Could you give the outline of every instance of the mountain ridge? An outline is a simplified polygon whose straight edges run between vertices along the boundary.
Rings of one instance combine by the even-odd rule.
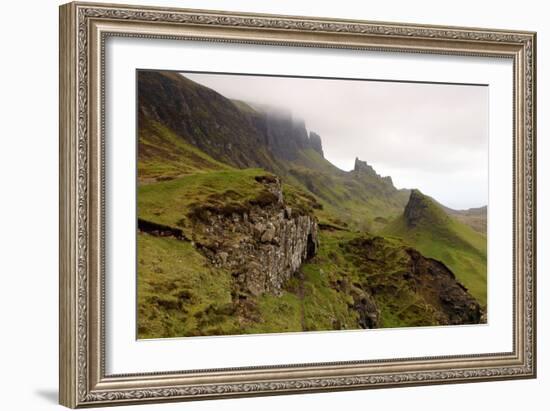
[[[364,161],[364,168],[357,162],[358,168],[351,172],[342,171],[324,158],[321,136],[313,131],[308,131],[303,120],[296,119],[288,112],[265,112],[244,102],[231,100],[212,90],[173,72],[139,71],[138,76],[138,123],[140,146],[146,141],[157,144],[156,150],[164,153],[167,159],[158,158],[166,170],[171,157],[166,155],[174,141],[184,142],[207,154],[217,162],[239,168],[251,168],[260,167],[281,176],[290,183],[312,192],[332,215],[338,215],[338,219],[351,227],[378,229],[388,220],[398,215],[406,203],[408,191],[395,189],[390,177],[381,177]],[[162,145],[161,138],[153,138],[150,131],[161,128],[170,136],[170,144],[162,150],[157,145]],[[189,172],[174,161],[170,171],[164,171],[163,178],[173,177]],[[148,146],[148,150],[138,150],[139,161],[144,163],[151,162],[152,148]],[[156,178],[144,169],[140,177],[142,181]],[[332,224],[339,223],[333,219]]]

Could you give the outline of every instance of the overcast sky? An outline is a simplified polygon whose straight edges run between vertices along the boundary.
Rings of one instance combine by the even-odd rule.
[[[353,168],[355,156],[369,163],[379,174],[391,176],[397,188],[417,188],[449,207],[461,209],[486,205],[488,200],[488,87],[474,86],[414,83],[291,78],[256,76],[183,73],[186,77],[215,90],[229,98],[287,109],[296,117],[305,120],[307,129],[321,135],[325,157],[339,168],[347,171]]]

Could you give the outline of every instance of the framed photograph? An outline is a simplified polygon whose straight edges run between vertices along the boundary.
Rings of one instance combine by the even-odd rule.
[[[84,3],[70,3],[60,7],[60,403],[74,407],[296,393],[527,378],[536,377],[535,258],[536,250],[535,99],[536,35],[526,32]]]

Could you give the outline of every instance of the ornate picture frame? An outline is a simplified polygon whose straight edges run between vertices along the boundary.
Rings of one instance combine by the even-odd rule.
[[[149,7],[141,7],[76,2],[60,6],[60,403],[71,408],[135,403],[208,399],[262,395],[284,394],[527,378],[536,378],[536,33],[528,32],[312,18]],[[512,60],[513,64],[513,155],[514,218],[513,351],[482,354],[296,364],[270,366],[268,357],[265,366],[109,375],[105,368],[105,206],[105,91],[105,41],[114,37],[205,41],[210,42],[382,51],[459,56],[495,57]]]

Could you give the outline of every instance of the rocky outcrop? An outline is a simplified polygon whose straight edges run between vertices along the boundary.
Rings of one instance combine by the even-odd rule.
[[[456,278],[453,272],[443,263],[435,259],[426,257],[416,250],[412,248],[392,243],[380,237],[359,237],[347,243],[344,248],[365,275],[364,279],[350,286],[348,292],[354,300],[353,306],[359,316],[359,325],[364,328],[375,328],[379,327],[380,307],[386,306],[385,310],[402,321],[410,322],[411,325],[443,325],[476,324],[484,321],[482,308],[478,302]],[[412,318],[400,318],[409,314],[414,313]]]
[[[432,200],[427,196],[423,195],[419,190],[412,190],[407,204],[404,211],[405,220],[409,227],[416,227],[422,224],[436,225],[444,223],[450,219],[443,210]]]
[[[265,138],[266,144],[270,150],[276,157],[288,160],[292,160],[296,159],[298,152],[308,147],[309,143],[308,134],[305,124],[302,120],[295,119],[290,112],[270,109],[274,111],[268,111],[258,114],[255,121],[259,129],[265,130]]]
[[[353,309],[358,313],[358,326],[364,329],[380,328],[380,312],[374,298],[371,293],[366,290],[356,287],[351,290],[351,295],[353,299]]]
[[[369,175],[375,177],[380,177],[376,172],[373,167],[366,162],[361,160],[357,157],[355,159],[354,168],[353,172]]]
[[[320,133],[309,131],[303,121],[290,111],[265,105],[253,104],[229,99],[214,90],[197,83],[175,72],[149,71],[141,70],[137,73],[139,151],[138,161],[152,164],[159,161],[170,164],[173,176],[187,173],[191,169],[217,169],[219,165],[213,162],[205,164],[205,158],[174,144],[174,137],[197,148],[217,162],[240,168],[260,168],[283,177],[298,181],[322,201],[335,205],[351,202],[364,203],[366,207],[339,208],[338,219],[349,222],[369,220],[366,215],[390,217],[400,215],[408,199],[408,190],[397,190],[389,177],[380,177],[370,165],[357,159],[355,170],[349,172],[341,170],[325,158]],[[156,179],[158,171],[152,167],[148,172]],[[144,181],[145,176],[141,175],[139,180]]]
[[[452,271],[440,261],[422,256],[419,252],[409,247],[407,251],[410,258],[410,275],[409,282],[414,283],[415,287],[425,300],[430,302],[437,310],[439,323],[443,325],[477,324],[482,322],[483,311],[479,303],[468,292],[467,288],[462,285],[456,278]]]
[[[296,212],[285,203],[279,178],[265,176],[256,179],[265,186],[266,195],[259,201],[254,200],[250,202],[249,206],[228,214],[209,210],[194,215],[201,215],[200,219],[195,219],[194,231],[199,233],[199,248],[207,255],[214,265],[228,269],[234,277],[237,293],[259,295],[266,293],[280,295],[283,285],[292,275],[298,271],[302,263],[316,254],[318,247],[318,227],[316,219],[310,215]]]
[[[390,194],[396,191],[396,189],[390,176],[383,177],[377,173],[375,169],[365,161],[361,161],[357,156],[355,159],[354,168],[351,172],[351,174],[360,180],[366,183],[373,189],[374,189],[380,193]]]
[[[309,137],[309,145],[312,149],[316,151],[324,158],[324,154],[322,146],[322,142],[321,138],[318,134],[314,132],[310,132]]]

